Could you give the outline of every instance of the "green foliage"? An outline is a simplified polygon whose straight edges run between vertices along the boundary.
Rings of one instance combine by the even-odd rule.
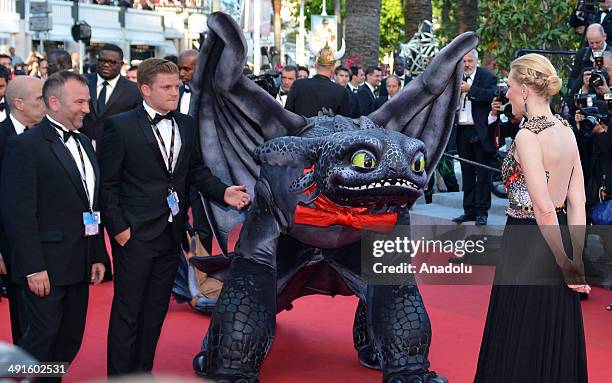
[[[506,1],[494,0],[479,0],[481,21],[478,33],[481,39],[479,50],[484,53],[485,58],[494,61],[494,67],[502,77],[507,71],[518,49],[576,50],[581,39],[567,23],[575,5],[575,1],[571,0]],[[563,57],[548,56],[559,71],[562,78],[567,79],[568,71],[567,67],[571,62],[572,57],[568,55]]]
[[[432,0],[432,10],[434,21],[436,28],[434,32],[441,46],[445,45],[457,36],[458,30],[455,12],[457,5],[457,0]]]
[[[405,21],[402,9],[402,0],[382,0],[382,7],[380,25],[380,41],[379,54],[381,58],[386,54],[391,53],[399,49],[399,44],[404,42],[404,25]]]

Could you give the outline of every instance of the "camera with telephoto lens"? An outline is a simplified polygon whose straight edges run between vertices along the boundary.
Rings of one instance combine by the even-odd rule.
[[[591,73],[589,80],[589,86],[596,88],[608,83],[609,80],[607,71],[603,67],[604,64],[603,51],[593,51],[594,64]]]
[[[508,91],[508,85],[505,83],[499,83],[496,95],[496,100],[501,103],[501,110],[504,115],[509,118],[513,118],[512,107],[506,95]]]
[[[276,97],[278,92],[278,87],[276,79],[279,77],[280,73],[266,73],[260,76],[250,75],[246,76],[252,80],[260,87],[263,89],[273,97]]]
[[[604,101],[598,100],[595,94],[577,94],[574,98],[574,104],[579,110],[581,114],[585,116],[584,120],[580,122],[580,130],[590,132],[599,123],[603,123],[607,124],[609,120],[609,111],[612,104],[612,94],[608,93],[604,95]]]

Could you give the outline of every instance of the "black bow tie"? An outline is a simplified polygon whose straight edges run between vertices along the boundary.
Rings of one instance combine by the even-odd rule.
[[[191,93],[191,90],[189,86],[184,86],[184,92],[187,93]]]
[[[0,112],[4,111],[6,109],[6,105],[5,102],[1,102],[0,105]]]
[[[285,92],[281,90],[280,92],[279,90],[279,96],[284,96],[288,94],[286,93]]]
[[[173,112],[168,112],[168,113],[164,115],[156,114],[154,119],[152,120],[152,124],[155,125],[156,125],[160,122],[165,119],[172,121],[174,114]]]
[[[78,140],[78,133],[77,133],[73,131],[66,131],[62,130],[63,136],[63,140],[65,144],[69,139],[71,137],[73,137],[75,141]]]

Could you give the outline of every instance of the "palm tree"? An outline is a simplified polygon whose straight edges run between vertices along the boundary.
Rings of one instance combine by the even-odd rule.
[[[476,31],[478,27],[478,18],[479,14],[478,5],[478,0],[457,0],[456,16],[458,28],[458,32],[462,33],[466,31]]]
[[[405,33],[405,40],[409,41],[417,31],[420,23],[425,20],[432,21],[432,0],[404,0],[403,5],[403,11],[405,23],[404,29]]]
[[[349,58],[353,54],[364,58],[364,62],[366,66],[378,64],[380,39],[380,21],[382,0],[346,0],[345,30],[346,48],[345,58]]]
[[[281,16],[282,0],[273,0],[272,2],[274,14],[274,45],[277,49],[281,50]]]

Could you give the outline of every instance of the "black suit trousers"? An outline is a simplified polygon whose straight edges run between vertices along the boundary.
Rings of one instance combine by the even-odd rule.
[[[212,243],[213,237],[212,230],[207,219],[200,193],[194,185],[190,189],[190,203],[192,211],[193,221],[193,230],[197,233],[202,244],[207,251],[212,254]]]
[[[491,171],[462,162],[461,163],[461,168],[463,183],[463,208],[465,214],[473,216],[487,216],[491,205],[491,188],[492,176]],[[490,166],[494,154],[485,151],[473,127],[468,127],[458,126],[457,135],[457,149],[460,157]]]
[[[18,296],[17,301],[23,334],[17,344],[41,362],[72,362],[80,348],[84,332],[88,301],[89,285],[85,283],[65,286],[51,286],[50,294],[42,298],[37,296],[31,292],[27,284],[18,285],[16,292]]]
[[[156,238],[147,242],[131,238],[122,248],[112,239],[114,271],[114,294],[109,325],[107,365],[108,374],[112,376],[141,372],[148,372],[152,370],[156,348],[168,307],[174,279],[178,268],[180,252],[180,244],[173,234],[172,225],[169,223],[165,230]]]

